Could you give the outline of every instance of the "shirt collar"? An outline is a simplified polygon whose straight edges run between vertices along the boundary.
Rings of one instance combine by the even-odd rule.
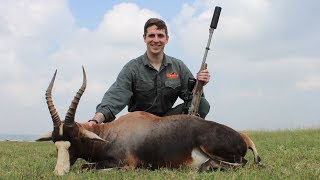
[[[170,57],[165,54],[164,53],[164,58],[162,64],[162,65],[167,66],[169,65],[167,64],[172,64],[172,61]],[[146,52],[143,56],[142,60],[144,65],[147,66],[151,66],[151,65],[148,59],[147,54]]]

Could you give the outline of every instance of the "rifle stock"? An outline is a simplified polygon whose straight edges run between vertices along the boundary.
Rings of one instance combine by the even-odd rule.
[[[203,93],[203,89],[204,83],[205,82],[197,80],[192,92],[193,93],[192,98],[191,104],[188,110],[188,114],[199,116],[198,112],[200,103],[200,100]],[[216,6],[215,9],[210,26],[209,33],[209,37],[206,48],[205,52],[199,72],[207,68],[206,60],[210,45],[213,33],[217,26],[219,20],[221,9],[221,7]]]

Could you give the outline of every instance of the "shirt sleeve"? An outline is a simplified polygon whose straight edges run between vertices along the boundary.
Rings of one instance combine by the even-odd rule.
[[[118,75],[116,80],[107,91],[104,95],[100,104],[99,103],[95,111],[104,114],[105,118],[105,122],[109,122],[115,119],[115,115],[125,108],[128,104],[133,94],[132,90],[133,78],[133,72],[129,69],[128,64],[123,67],[123,68]]]

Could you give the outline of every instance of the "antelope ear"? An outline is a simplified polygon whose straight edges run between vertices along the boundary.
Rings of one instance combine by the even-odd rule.
[[[51,141],[52,139],[52,132],[48,132],[48,133],[42,136],[38,139],[35,140],[37,141]]]
[[[107,142],[107,141],[103,139],[96,134],[92,132],[85,129],[84,129],[81,131],[82,137],[87,138],[94,140],[100,141],[103,142]]]

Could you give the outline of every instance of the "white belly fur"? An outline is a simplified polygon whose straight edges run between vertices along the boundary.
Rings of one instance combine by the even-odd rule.
[[[198,149],[199,148],[195,148],[192,150],[192,154],[191,154],[193,161],[190,165],[192,167],[196,167],[198,168],[205,162],[209,159],[209,157]]]

